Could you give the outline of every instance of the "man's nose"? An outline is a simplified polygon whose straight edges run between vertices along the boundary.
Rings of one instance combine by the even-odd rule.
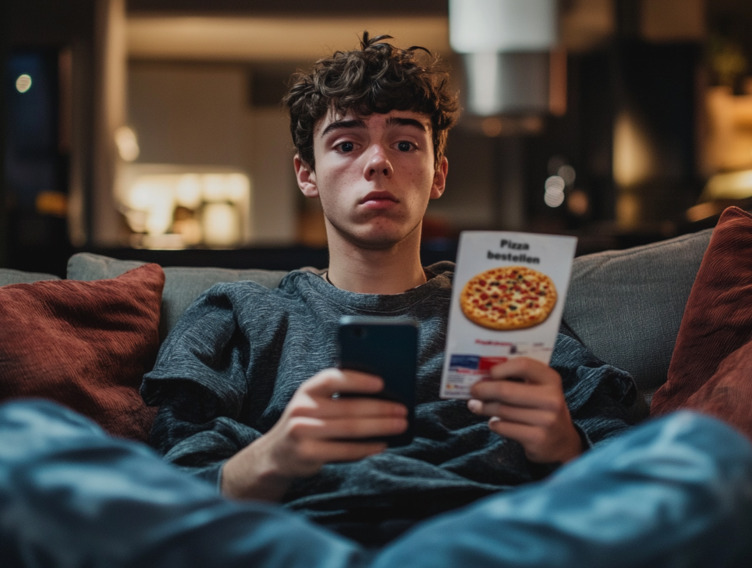
[[[374,144],[369,152],[368,159],[366,166],[366,177],[369,178],[376,175],[391,176],[393,172],[393,168],[385,149],[381,144]]]

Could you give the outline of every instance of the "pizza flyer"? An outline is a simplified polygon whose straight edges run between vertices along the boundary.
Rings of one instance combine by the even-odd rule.
[[[491,367],[512,357],[527,356],[548,363],[557,337],[577,242],[575,237],[513,232],[486,231],[465,231],[460,237],[448,327],[446,351],[440,394],[443,398],[468,399],[470,387],[477,381],[487,377]]]

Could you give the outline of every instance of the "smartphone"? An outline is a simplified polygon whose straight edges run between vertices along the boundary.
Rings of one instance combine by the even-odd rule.
[[[408,411],[408,429],[400,435],[382,438],[391,446],[400,446],[409,444],[413,438],[413,433],[417,364],[418,323],[414,320],[380,317],[365,317],[345,316],[340,321],[338,332],[339,358],[338,363],[340,368],[360,371],[376,375],[384,380],[384,389],[378,393],[364,396],[371,396],[400,402],[406,406]],[[354,393],[349,393],[345,396],[362,396]]]

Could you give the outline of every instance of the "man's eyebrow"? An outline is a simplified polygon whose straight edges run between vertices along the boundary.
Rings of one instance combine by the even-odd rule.
[[[388,125],[397,125],[412,126],[416,127],[422,131],[427,131],[428,127],[422,122],[416,119],[407,117],[390,117],[387,122]]]
[[[321,133],[321,136],[324,136],[330,132],[341,128],[348,129],[363,127],[365,127],[365,121],[361,119],[349,119],[347,120],[343,120],[331,122],[329,125],[327,125]]]
[[[364,128],[366,125],[365,120],[361,119],[346,119],[344,120],[334,121],[325,127],[321,132],[321,136],[324,136],[330,132],[339,129],[345,129]],[[424,132],[428,131],[427,125],[417,119],[406,117],[389,117],[387,121],[387,125],[391,125],[412,126]]]

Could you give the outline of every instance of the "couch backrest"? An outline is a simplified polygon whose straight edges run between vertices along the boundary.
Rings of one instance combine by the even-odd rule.
[[[210,267],[164,267],[165,281],[162,304],[161,333],[163,337],[173,327],[180,316],[191,303],[203,292],[216,283],[249,280],[257,282],[268,287],[275,287],[287,272],[258,269],[233,269]],[[115,277],[142,264],[140,261],[120,260],[105,256],[89,253],[76,253],[69,259],[67,269],[67,278],[79,280],[95,280]]]
[[[29,283],[48,280],[60,280],[60,277],[49,273],[32,272],[7,268],[0,268],[0,286],[14,284]]]
[[[646,245],[618,251],[608,251],[575,258],[563,318],[587,346],[602,360],[630,372],[635,378],[641,390],[649,395],[665,381],[676,337],[687,300],[702,258],[710,239],[712,228]]]

